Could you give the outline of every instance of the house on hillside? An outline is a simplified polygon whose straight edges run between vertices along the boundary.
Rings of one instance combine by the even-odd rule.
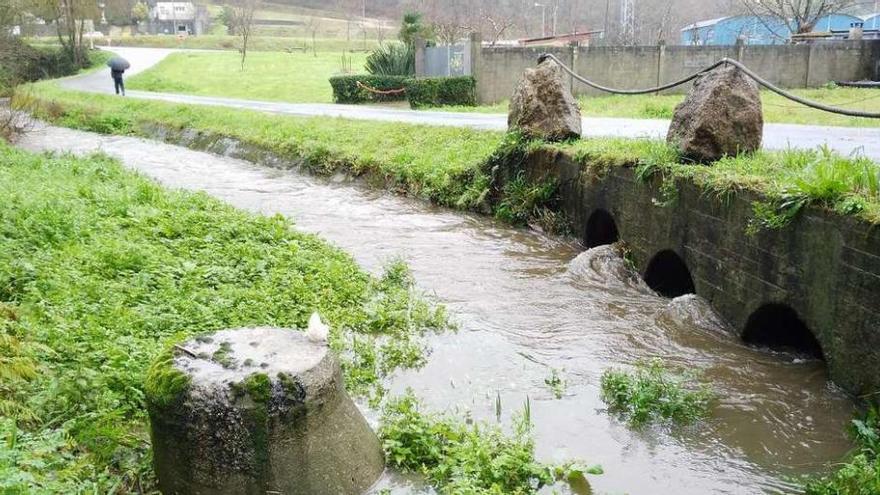
[[[794,27],[780,19],[767,16],[742,15],[726,17],[699,22],[687,26],[681,30],[681,43],[685,45],[735,45],[738,39],[742,39],[746,44],[755,45],[775,45],[789,43]],[[848,31],[853,23],[863,22],[861,18],[845,14],[839,14],[835,13],[824,16],[818,20],[812,32]]]
[[[205,6],[195,4],[191,2],[165,2],[159,1],[151,6],[149,18],[144,24],[145,30],[151,34],[187,35],[201,35],[207,31],[210,21],[210,17]]]

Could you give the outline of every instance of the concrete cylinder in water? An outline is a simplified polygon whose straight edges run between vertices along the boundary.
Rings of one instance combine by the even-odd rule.
[[[155,467],[161,491],[166,495],[185,494],[261,494],[277,492],[287,495],[359,494],[371,486],[384,470],[384,458],[379,440],[344,390],[339,363],[325,344],[312,342],[299,332],[274,328],[249,328],[223,331],[178,345],[155,363],[148,374],[146,388]]]

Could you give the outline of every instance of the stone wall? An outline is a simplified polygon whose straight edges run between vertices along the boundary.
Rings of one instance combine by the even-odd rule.
[[[710,302],[741,336],[753,314],[771,304],[791,308],[820,343],[832,380],[855,395],[880,391],[880,229],[850,216],[843,216],[818,208],[809,208],[783,229],[747,235],[746,229],[752,216],[752,202],[758,199],[753,193],[741,192],[728,198],[719,198],[702,190],[689,181],[680,181],[677,201],[668,206],[656,206],[655,199],[661,197],[658,184],[641,183],[635,176],[633,168],[613,167],[603,178],[583,171],[582,167],[563,154],[541,151],[525,161],[526,177],[538,181],[553,177],[560,182],[561,206],[587,245],[596,245],[595,239],[588,239],[587,224],[596,211],[610,213],[620,239],[627,243],[637,267],[643,274],[657,253],[672,250],[684,263],[691,276],[696,293]]]
[[[474,72],[478,82],[478,98],[481,103],[493,103],[508,99],[523,69],[535,66],[538,55],[546,51],[553,53],[581,74],[603,85],[624,89],[646,88],[681,79],[725,57],[738,59],[770,81],[786,88],[818,87],[836,80],[859,80],[880,78],[877,72],[880,61],[880,40],[803,45],[761,46],[697,46],[601,47],[575,48],[521,47],[483,47],[475,60]],[[596,91],[572,80],[572,89],[575,94],[595,94]],[[688,84],[673,91],[686,92],[689,88]]]

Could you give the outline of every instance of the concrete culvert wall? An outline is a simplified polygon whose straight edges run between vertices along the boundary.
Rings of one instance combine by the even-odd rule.
[[[617,226],[611,214],[607,211],[603,209],[596,209],[591,215],[588,220],[584,239],[584,243],[587,248],[592,248],[604,245],[613,244],[619,240],[619,236]]]
[[[751,314],[747,321],[742,337],[745,342],[758,346],[782,351],[791,352],[819,359],[825,359],[820,343],[794,310],[785,304],[766,304]]]
[[[678,254],[671,250],[665,250],[656,254],[649,263],[644,275],[645,282],[654,290],[664,297],[674,298],[687,294],[692,294],[696,292],[692,276],[686,264]]]

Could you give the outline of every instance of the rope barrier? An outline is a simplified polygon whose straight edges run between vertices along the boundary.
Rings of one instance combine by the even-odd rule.
[[[738,61],[729,58],[725,58],[695,73],[677,81],[667,84],[651,88],[631,90],[616,89],[603,86],[583,77],[576,73],[553,54],[545,53],[538,58],[539,63],[549,59],[555,61],[562,69],[576,80],[597,90],[613,94],[626,95],[640,95],[654,93],[674,88],[689,82],[714,69],[723,65],[731,65],[736,67],[760,85],[773,92],[783,97],[811,108],[823,111],[847,116],[880,119],[880,113],[875,113],[848,109],[827,105],[800,97],[774,85],[760,76]]]
[[[406,91],[406,87],[402,88],[389,90],[381,90],[367,86],[359,81],[356,81],[356,85],[360,88],[365,90],[371,93],[383,95],[390,95],[403,93]]]

